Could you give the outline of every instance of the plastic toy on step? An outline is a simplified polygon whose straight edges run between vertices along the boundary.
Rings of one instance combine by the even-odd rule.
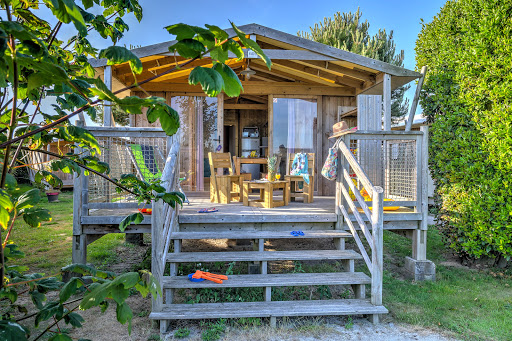
[[[291,235],[296,237],[300,236],[304,236],[305,235],[303,231],[299,230],[297,231],[291,231],[290,233]]]
[[[209,280],[216,283],[221,284],[223,283],[223,280],[227,280],[229,278],[225,275],[214,274],[198,270],[192,275],[192,279],[202,279]]]

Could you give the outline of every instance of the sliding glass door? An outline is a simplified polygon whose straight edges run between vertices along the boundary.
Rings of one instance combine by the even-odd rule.
[[[281,174],[287,174],[287,167],[289,160],[289,155],[293,153],[316,153],[317,149],[316,147],[317,119],[317,103],[315,99],[279,98],[274,98],[273,107],[273,152],[281,156],[280,170]]]
[[[219,140],[217,122],[217,98],[185,96],[177,96],[171,98],[171,105],[173,109],[177,110],[180,116],[181,130],[180,169],[180,178],[186,178],[182,183],[182,188],[188,192],[200,192],[209,190],[210,171],[208,157],[208,152],[214,152],[219,144]]]

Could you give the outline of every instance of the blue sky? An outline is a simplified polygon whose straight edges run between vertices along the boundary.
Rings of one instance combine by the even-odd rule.
[[[238,25],[256,23],[289,33],[295,34],[299,31],[309,30],[310,26],[337,12],[355,12],[359,6],[363,14],[363,19],[369,20],[371,33],[375,33],[380,28],[394,31],[394,36],[398,49],[405,50],[405,67],[415,69],[414,50],[415,42],[421,29],[420,18],[429,23],[446,1],[440,0],[419,1],[415,0],[363,0],[355,1],[351,0],[339,1],[332,0],[308,1],[290,1],[286,0],[262,1],[248,0],[239,2],[223,1],[216,2],[199,0],[189,1],[140,1],[144,10],[144,16],[140,24],[131,15],[126,16],[130,29],[121,42],[127,45],[139,45],[143,46],[170,40],[171,36],[163,29],[164,26],[180,22],[202,26],[206,23],[218,25],[222,28],[228,28],[230,19]]]
[[[430,22],[447,0],[431,0],[427,1],[409,0],[362,0],[356,1],[352,0],[338,1],[333,0],[301,1],[278,0],[268,1],[247,0],[242,2],[220,1],[216,2],[200,0],[188,1],[160,1],[140,0],[143,10],[143,18],[140,23],[130,14],[123,18],[131,27],[119,44],[127,45],[144,46],[171,40],[172,36],[163,28],[168,25],[181,22],[201,26],[205,24],[213,24],[223,28],[230,27],[229,20],[240,26],[245,24],[256,23],[295,35],[299,31],[308,31],[310,26],[322,21],[324,17],[330,17],[337,12],[355,12],[359,6],[363,14],[363,18],[369,21],[371,34],[376,33],[380,27],[388,31],[393,30],[397,49],[405,52],[404,66],[409,69],[415,69],[414,49],[416,40],[421,28],[420,20],[423,19],[426,23]],[[109,42],[93,36],[90,40],[98,47],[108,47]],[[412,98],[415,90],[415,85],[407,92],[407,97]],[[60,31],[65,37],[69,27],[65,27]]]

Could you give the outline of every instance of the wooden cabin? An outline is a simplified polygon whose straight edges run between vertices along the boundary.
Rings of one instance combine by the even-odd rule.
[[[113,137],[122,137],[125,145],[144,144],[158,145],[167,155],[161,178],[168,190],[183,189],[191,201],[181,209],[174,209],[159,202],[153,204],[153,213],[142,222],[127,229],[126,233],[152,232],[152,271],[163,286],[164,296],[154,300],[151,318],[159,320],[163,333],[171,320],[181,319],[244,317],[269,317],[272,325],[279,316],[368,315],[374,322],[387,311],[382,304],[382,229],[388,229],[406,234],[412,241],[411,257],[406,258],[406,268],[414,279],[433,279],[436,267],[426,259],[427,204],[426,191],[427,167],[425,134],[421,131],[391,131],[391,91],[420,77],[419,73],[255,24],[239,27],[254,40],[272,61],[272,70],[268,70],[260,59],[248,50],[242,62],[232,58],[227,64],[240,76],[244,90],[236,99],[221,94],[214,98],[206,97],[199,86],[188,85],[188,75],[195,66],[212,66],[210,58],[199,60],[142,86],[143,90],[130,93],[138,96],[155,95],[166,98],[168,104],[180,113],[181,131],[171,138],[165,138],[157,124],[151,124],[141,115],[131,117],[131,128],[114,128],[106,106],[104,127],[90,129],[110,150]],[[260,156],[279,154],[283,156],[298,152],[315,153],[316,175],[313,203],[292,202],[287,206],[270,209],[242,206],[242,203],[214,204],[218,212],[199,215],[198,209],[211,206],[208,194],[211,175],[208,165],[208,153],[223,151],[240,158],[247,151],[242,140],[251,134],[243,130],[248,127],[257,128],[260,145],[254,148]],[[74,262],[86,262],[86,245],[107,233],[119,232],[116,226],[126,213],[141,207],[128,196],[114,201],[95,195],[102,191],[100,182],[83,177],[75,179],[75,203],[73,258]],[[228,262],[232,261],[258,263],[259,274],[245,274],[234,276],[219,287],[257,287],[263,289],[263,302],[177,304],[177,290],[216,286],[192,282],[177,273],[180,263]],[[347,300],[277,302],[272,299],[273,287],[296,285],[352,285],[353,297]],[[186,59],[171,54],[167,48],[175,43],[171,41],[131,50],[141,59],[144,69],[138,80],[146,79],[172,68]],[[340,260],[344,271],[334,274],[269,274],[269,263],[291,261],[317,261]],[[222,239],[253,239],[255,251],[195,252],[182,246],[183,240]],[[294,229],[306,232],[300,239],[333,239],[333,250],[295,250],[269,251],[266,242],[289,237]],[[333,124],[342,120],[357,129],[338,138],[338,169],[336,181],[329,181],[320,175],[321,167],[336,139],[331,139]],[[127,64],[107,66],[105,60],[96,60],[91,63],[114,91],[133,83],[134,79]],[[355,271],[354,263],[363,260],[371,276]],[[354,239],[357,247],[352,251],[345,247],[345,239]],[[372,286],[367,300],[365,286]],[[368,195],[367,201],[360,193],[364,189]],[[129,147],[115,147],[129,153]],[[229,29],[230,36],[237,36]]]

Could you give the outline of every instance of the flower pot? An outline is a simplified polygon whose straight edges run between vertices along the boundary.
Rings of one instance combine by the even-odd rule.
[[[46,193],[48,200],[49,203],[54,202],[58,202],[58,198],[59,194],[58,192],[54,192],[52,193]]]

